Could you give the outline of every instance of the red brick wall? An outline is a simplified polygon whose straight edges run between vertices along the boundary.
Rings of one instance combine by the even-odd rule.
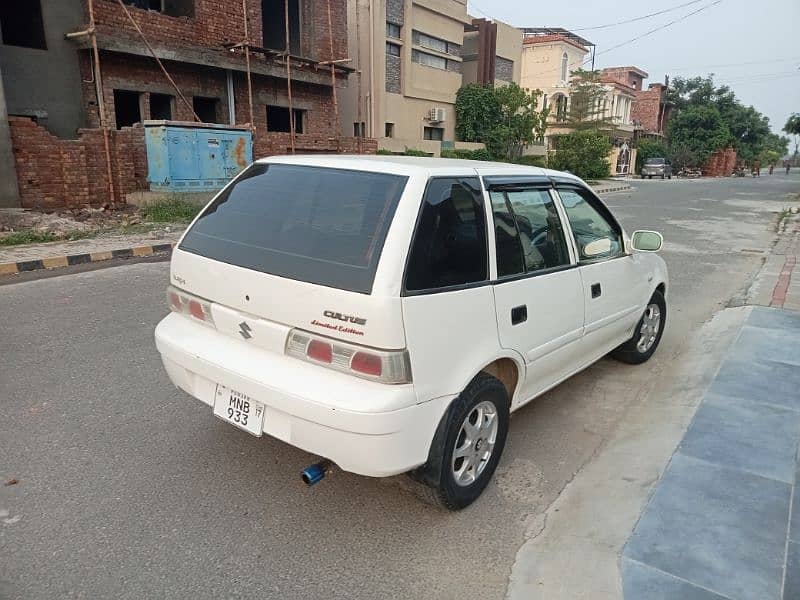
[[[110,146],[112,158],[112,174],[116,197],[112,199],[109,194],[107,169],[102,130],[96,129],[80,129],[78,140],[61,140],[31,120],[23,117],[11,117],[9,121],[22,207],[28,208],[49,209],[78,207],[87,204],[103,204],[107,202],[124,203],[124,195],[145,185],[146,175],[146,159],[144,145],[144,133],[141,127],[128,128],[110,132]]]
[[[153,45],[180,47],[185,45],[206,46],[220,49],[222,44],[241,42],[244,38],[244,22],[241,0],[194,0],[195,10],[193,17],[176,17],[128,6],[126,6]],[[327,0],[302,0],[301,31],[301,46],[303,56],[317,60],[329,60],[329,32],[327,18]],[[96,26],[99,33],[137,38],[138,35],[116,0],[94,0]],[[334,37],[334,58],[345,58],[347,51],[347,9],[346,0],[329,0]],[[246,0],[251,44],[255,46],[263,46],[261,0]],[[283,19],[285,14],[281,11],[274,18]]]
[[[141,91],[141,116],[143,120],[150,119],[149,106],[149,93],[167,94],[174,97],[173,120],[193,121],[192,111],[177,97],[175,90],[164,77],[153,60],[143,57],[104,53],[101,57],[104,93],[110,128],[116,127],[116,117],[114,109],[114,89]],[[222,123],[228,122],[226,77],[223,70],[169,62],[165,65],[181,91],[190,103],[193,96],[218,98],[218,120]],[[330,87],[314,85],[292,80],[293,108],[304,111],[304,133],[333,136],[337,130]],[[253,115],[257,138],[267,133],[266,110],[267,104],[288,107],[288,92],[285,80],[253,74]],[[249,123],[248,93],[245,74],[237,72],[234,76],[234,91],[237,125]],[[93,83],[84,82],[84,101],[90,127],[100,127]],[[81,62],[82,69],[89,73],[89,55],[84,53]]]
[[[109,131],[113,181],[116,197],[110,197],[102,129],[81,129],[77,140],[63,140],[56,137],[30,119],[22,117],[10,117],[9,123],[22,206],[26,208],[49,209],[80,207],[84,205],[125,204],[125,195],[141,189],[148,189],[146,152],[143,127],[139,126]],[[358,139],[351,137],[337,139],[328,133],[297,134],[295,148],[296,153],[358,153]],[[290,133],[267,133],[262,131],[255,139],[254,158],[291,152]],[[377,150],[377,139],[362,139],[361,153],[374,154]]]
[[[660,109],[663,92],[663,86],[657,84],[651,85],[649,89],[636,92],[636,99],[632,102],[631,115],[632,120],[636,121],[641,123],[645,130],[653,132],[663,132],[659,120]]]
[[[717,151],[711,155],[702,169],[703,175],[714,177],[727,177],[731,175],[736,164],[737,158],[736,152],[731,146],[725,149]]]

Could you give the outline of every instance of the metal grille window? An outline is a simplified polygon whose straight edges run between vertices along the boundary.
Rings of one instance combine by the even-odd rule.
[[[394,56],[400,56],[400,45],[394,44],[387,42],[386,45],[386,54]]]
[[[387,21],[386,26],[386,36],[391,38],[400,39],[401,35],[401,26]]]

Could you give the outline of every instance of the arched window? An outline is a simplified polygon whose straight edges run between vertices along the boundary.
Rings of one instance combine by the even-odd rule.
[[[542,105],[542,109],[546,109],[547,107],[547,102],[548,98],[547,94],[544,94],[543,97]]]
[[[568,72],[568,56],[565,51],[562,56],[561,63],[561,81],[566,81]]]

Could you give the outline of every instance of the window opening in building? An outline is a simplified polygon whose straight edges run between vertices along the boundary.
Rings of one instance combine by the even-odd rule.
[[[289,109],[286,107],[267,105],[267,130],[271,132],[290,132]],[[304,118],[303,114],[305,111],[298,109],[293,109],[294,121],[294,125],[295,133],[299,134],[304,132]]]
[[[400,47],[399,45],[387,42],[386,45],[386,51],[387,55],[400,56]]]
[[[149,98],[150,114],[150,118],[154,120],[172,120],[172,104],[173,98],[171,95],[151,93]]]
[[[286,46],[285,12],[284,0],[262,0],[261,4],[262,10],[263,42],[265,48],[276,50],[284,50]],[[300,0],[289,0],[289,17],[290,51],[293,55],[301,55],[301,45]]]
[[[562,56],[561,63],[561,81],[567,82],[568,72],[568,55],[565,51]]]
[[[400,39],[401,35],[401,26],[387,21],[386,26],[386,36],[391,38]]]
[[[354,137],[365,137],[365,122],[357,123],[359,122],[353,122],[353,133]]]
[[[130,126],[141,121],[140,93],[135,91],[119,90],[114,90],[114,107],[117,129]]]
[[[387,122],[386,124],[385,122],[385,137],[389,138],[393,138],[394,136],[394,123]]]
[[[444,129],[437,127],[432,127],[424,126],[424,139],[427,140],[442,141]]]
[[[218,112],[219,100],[218,98],[203,97],[195,96],[192,101],[195,114],[205,123],[219,123],[217,116]]]
[[[13,2],[9,0],[5,0],[0,3],[0,30],[2,34],[2,41],[4,45],[24,47],[38,49],[47,49],[40,0],[27,0],[23,2]]]
[[[194,17],[194,0],[122,0],[125,4],[146,10],[150,10],[160,12],[167,15],[178,17],[183,16]]]

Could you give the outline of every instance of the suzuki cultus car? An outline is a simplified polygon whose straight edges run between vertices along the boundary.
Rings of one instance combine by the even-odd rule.
[[[275,157],[255,162],[221,191],[191,224],[172,254],[168,300],[172,312],[155,329],[156,344],[170,379],[228,423],[256,436],[267,434],[335,463],[345,471],[378,478],[408,472],[441,506],[457,510],[481,495],[500,460],[508,431],[510,413],[607,354],[629,363],[643,363],[656,351],[666,321],[667,269],[656,252],[663,241],[658,233],[638,230],[630,238],[607,208],[582,180],[564,173],[506,164],[412,157],[318,156]]]

